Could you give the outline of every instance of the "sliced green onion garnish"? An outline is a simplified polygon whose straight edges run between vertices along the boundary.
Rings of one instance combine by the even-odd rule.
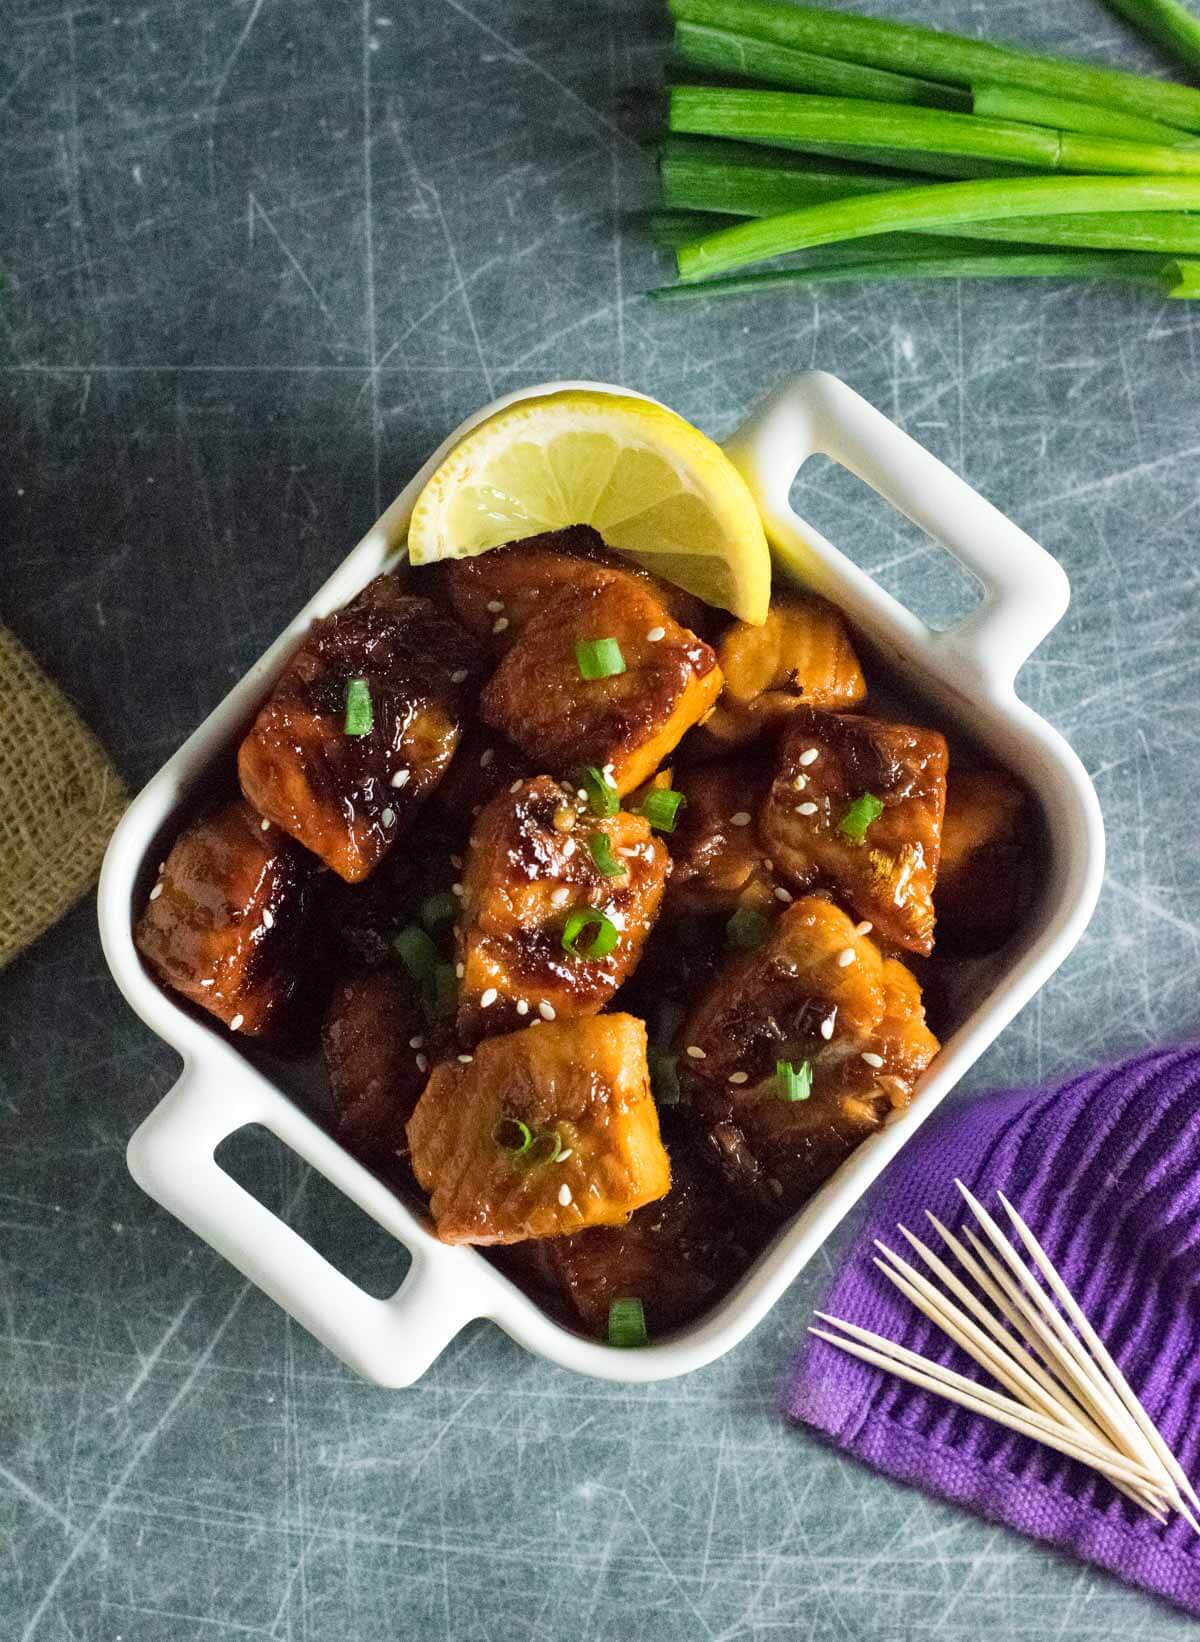
[[[361,737],[371,732],[373,725],[373,712],[371,696],[367,681],[361,677],[349,680],[346,690],[344,733],[351,736]]]
[[[537,1167],[555,1162],[563,1150],[560,1138],[555,1131],[543,1131],[534,1137],[522,1160],[531,1167]]]
[[[595,815],[605,817],[616,814],[620,806],[620,800],[615,787],[607,778],[602,770],[592,765],[575,771],[570,778],[575,787],[585,792],[590,812]]]
[[[614,855],[610,839],[605,833],[597,832],[590,835],[588,839],[588,847],[594,865],[605,877],[614,877],[623,875],[627,869]]]
[[[588,907],[572,911],[565,922],[561,939],[563,949],[572,956],[587,959],[603,958],[614,950],[618,939],[618,928],[605,914],[597,909]],[[581,941],[587,931],[595,932]]]
[[[596,680],[618,675],[627,671],[619,643],[615,638],[607,637],[602,639],[577,642],[575,648],[576,660],[581,677],[586,680]]]
[[[812,1091],[812,1069],[810,1061],[805,1060],[797,1067],[787,1060],[778,1060],[776,1064],[776,1080],[778,1091],[778,1098],[786,1102],[796,1102],[808,1099]]]
[[[458,915],[459,903],[449,891],[443,891],[429,896],[422,903],[420,909],[421,922],[428,929],[433,930],[446,923],[454,921]]]
[[[447,962],[437,962],[434,967],[431,980],[429,1004],[434,1017],[440,1019],[447,1018],[455,1013],[458,1000],[458,978],[454,964]]]
[[[401,961],[413,980],[423,984],[432,978],[438,957],[437,948],[427,932],[416,925],[411,925],[396,933],[390,942],[392,953]]]
[[[869,827],[882,815],[885,806],[881,800],[869,792],[855,799],[850,805],[838,824],[839,831],[848,838],[857,842],[863,842]]]
[[[747,906],[739,906],[728,920],[725,931],[727,944],[737,949],[748,950],[761,946],[769,936],[772,922],[764,913]]]
[[[642,1299],[634,1297],[624,1297],[613,1300],[610,1304],[608,1323],[608,1345],[624,1349],[646,1345],[648,1338]]]
[[[682,793],[672,789],[652,789],[648,794],[636,812],[645,818],[653,828],[667,832],[674,832],[678,812],[686,803],[686,798]]]
[[[678,1057],[651,1044],[647,1054],[652,1090],[655,1099],[660,1106],[672,1106],[682,1102],[682,1093],[678,1075]]]
[[[499,1120],[493,1131],[493,1138],[497,1145],[515,1157],[521,1156],[527,1152],[533,1141],[532,1132],[525,1123],[515,1118],[506,1117]]]

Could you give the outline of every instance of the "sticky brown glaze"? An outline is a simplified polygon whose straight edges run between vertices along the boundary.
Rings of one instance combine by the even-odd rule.
[[[474,557],[447,561],[431,571],[435,595],[443,599],[459,623],[498,657],[512,647],[527,623],[563,591],[595,584],[604,574],[628,577],[650,590],[681,625],[694,628],[707,620],[706,607],[695,597],[656,578],[607,549],[600,534],[590,526],[578,525],[533,536]]]
[[[381,968],[343,980],[334,989],[322,1030],[322,1049],[337,1112],[337,1136],[347,1148],[385,1174],[403,1173],[408,1150],[405,1126],[426,1083],[431,1057],[429,1032],[415,988],[401,968]]]
[[[882,956],[870,938],[856,936],[849,918],[831,903],[811,897],[783,915],[769,943],[740,962],[734,975],[720,974],[685,1025],[683,1066],[697,1115],[710,1134],[713,1155],[731,1182],[761,1207],[789,1214],[807,1200],[864,1137],[879,1127],[889,1112],[911,1102],[916,1082],[940,1047],[925,1022],[918,982],[901,962]],[[811,1069],[811,1095],[800,1101],[784,1101],[775,1068],[779,1060]],[[703,1060],[687,1056],[686,1044],[703,1050]],[[851,964],[838,962],[846,950],[855,953]]]
[[[458,1020],[459,1035],[465,1042],[511,1030],[536,1019],[594,1014],[605,1006],[636,965],[658,911],[669,866],[667,851],[642,817],[623,812],[602,819],[588,814],[573,791],[542,775],[498,796],[481,813],[473,834],[462,879],[463,909],[457,932],[459,958],[463,965]],[[602,911],[618,927],[618,940],[612,952],[600,958],[574,957],[563,948],[563,929],[571,912],[587,906]],[[607,878],[595,864],[588,842],[593,836],[604,836],[623,872]]]
[[[418,840],[411,835],[402,840],[369,878],[351,885],[329,871],[319,874],[318,905],[315,922],[336,974],[378,967],[394,962],[390,945],[396,933],[410,923],[426,921],[421,916],[430,896],[449,894],[451,885],[460,878],[464,856],[457,851],[466,847],[461,840],[424,825],[431,816],[426,810]]]
[[[206,812],[182,833],[167,856],[136,928],[136,946],[159,980],[243,1035],[279,1039],[288,1032],[308,956],[305,940],[313,905],[315,863],[280,829],[264,821],[244,802],[238,799]]]
[[[665,907],[668,915],[731,914],[739,904],[766,911],[777,910],[773,865],[759,838],[758,818],[770,781],[770,771],[761,759],[745,758],[682,768],[675,777],[676,788],[686,796],[669,842],[673,863]]]
[[[649,1332],[653,1337],[693,1320],[743,1273],[765,1241],[767,1224],[736,1202],[701,1155],[686,1114],[660,1113],[663,1137],[671,1159],[672,1188],[665,1197],[636,1211],[624,1227],[601,1227],[535,1244],[541,1282],[564,1297],[579,1323],[592,1335],[605,1335],[612,1301],[633,1296],[642,1301]]]
[[[636,1209],[667,1194],[671,1171],[648,1081],[645,1028],[632,1016],[615,1014],[538,1025],[479,1044],[472,1057],[450,1059],[436,1067],[407,1127],[412,1166],[419,1184],[431,1194],[430,1209],[439,1238],[450,1243],[503,1244],[572,1234],[592,1225],[623,1225]],[[529,1163],[514,1155],[509,1135],[517,1121],[565,1153],[555,1161]]]
[[[371,583],[349,607],[316,624],[283,673],[240,748],[238,762],[242,790],[249,802],[351,883],[367,877],[407,828],[423,797],[438,783],[453,756],[478,659],[478,646],[427,599],[406,595],[397,579],[384,574]],[[368,681],[374,725],[366,736],[345,734],[346,688],[357,677]]]
[[[776,591],[765,622],[760,627],[736,620],[714,644],[726,683],[716,709],[705,725],[705,735],[717,746],[741,745],[780,727],[800,706],[842,711],[859,705],[866,699],[867,685],[842,617],[835,607],[818,596]]]
[[[948,760],[945,738],[937,731],[865,717],[800,709],[779,745],[775,778],[761,817],[761,836],[776,868],[798,887],[810,884],[814,870],[884,938],[899,947],[926,955],[932,950],[934,926],[933,890],[938,871]],[[846,836],[839,827],[853,801],[870,793],[885,806],[860,843]]]
[[[1032,803],[1023,785],[1001,770],[950,772],[942,834],[940,863],[934,899],[939,949],[962,956],[980,956],[995,950],[1009,938],[1017,927],[1026,895],[1035,824]]]
[[[530,619],[482,694],[480,708],[484,721],[520,746],[536,767],[564,777],[579,766],[607,767],[619,794],[628,793],[655,773],[688,729],[706,714],[720,692],[721,674],[713,650],[690,630],[680,627],[648,588],[631,576],[599,577],[594,583],[565,590],[546,609]],[[582,679],[575,654],[578,642],[614,638],[619,643],[626,670],[617,676],[593,680]]]
[[[799,1062],[820,1055],[830,1043],[865,1040],[884,1017],[883,959],[874,941],[856,934],[854,921],[831,901],[813,894],[784,909],[762,946],[727,960],[707,989],[695,1001],[681,1032],[682,1066],[705,1083],[722,1085],[736,1075],[744,1088],[773,1075],[777,1059]],[[831,1037],[824,1037],[821,1028],[828,1021]]]
[[[458,748],[446,774],[433,795],[430,808],[447,834],[465,842],[477,817],[491,799],[510,788],[514,782],[534,774],[527,756],[504,737],[473,719],[465,728]]]

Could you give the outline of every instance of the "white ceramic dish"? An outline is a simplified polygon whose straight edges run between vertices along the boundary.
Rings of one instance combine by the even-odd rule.
[[[188,791],[233,744],[305,628],[350,600],[401,549],[414,500],[437,462],[471,425],[513,399],[588,383],[542,383],[483,408],[452,434],[269,650],[135,799],[107,851],[99,892],[100,929],[107,960],[130,1006],[183,1057],[182,1076],[131,1138],[127,1162],[136,1181],[361,1374],[389,1387],[413,1383],[469,1319],[489,1317],[521,1345],[562,1366],[606,1379],[643,1381],[683,1374],[723,1354],[753,1328],[888,1161],[1073,948],[1094,908],[1103,868],[1104,838],[1098,803],[1085,771],[1062,737],[1016,698],[1015,672],[1067,608],[1069,584],[1054,560],[950,471],[840,381],[817,371],[793,379],[771,396],[726,445],[756,496],[780,564],[832,599],[938,711],[1026,778],[1043,804],[1047,839],[1046,878],[1024,928],[1006,950],[1002,972],[936,1058],[913,1106],[864,1143],[772,1243],[722,1303],[698,1322],[637,1352],[614,1350],[560,1326],[472,1249],[440,1244],[424,1222],[243,1057],[229,1036],[176,1005],[140,965],[131,929],[158,862],[155,841]],[[945,633],[930,630],[790,510],[789,492],[802,462],[819,451],[851,470],[953,553],[983,583],[984,599],[962,623]],[[216,1146],[242,1126],[257,1123],[271,1130],[409,1249],[412,1263],[399,1290],[388,1300],[369,1297],[232,1179],[214,1160]]]

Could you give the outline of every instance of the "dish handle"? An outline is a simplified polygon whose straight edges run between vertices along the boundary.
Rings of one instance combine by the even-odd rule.
[[[1009,691],[1020,667],[1065,612],[1070,598],[1067,575],[1049,554],[952,471],[842,381],[826,372],[811,370],[784,383],[757,410],[724,447],[749,483],[774,544],[798,558],[804,578],[836,601],[872,607],[891,624],[922,644],[970,666],[990,687]],[[983,599],[962,621],[946,631],[934,632],[796,515],[789,494],[802,465],[812,454],[824,454],[852,472],[953,555],[983,584]]]
[[[380,1384],[400,1388],[416,1381],[467,1322],[485,1313],[486,1302],[461,1251],[427,1247],[403,1237],[396,1222],[405,1212],[389,1191],[302,1112],[268,1090],[257,1103],[242,1082],[222,1085],[217,1069],[193,1063],[132,1136],[127,1153],[130,1172],[141,1187],[213,1247],[353,1369]],[[397,1292],[384,1300],[368,1295],[218,1165],[214,1155],[220,1143],[243,1126],[261,1124],[379,1222],[409,1249],[413,1261]]]

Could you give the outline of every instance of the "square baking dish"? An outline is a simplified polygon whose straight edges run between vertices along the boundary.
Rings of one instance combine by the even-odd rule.
[[[879,658],[954,728],[1019,772],[1040,801],[1044,823],[1044,877],[1023,925],[992,967],[981,971],[965,1014],[926,1074],[913,1104],[865,1141],[775,1238],[726,1297],[700,1320],[637,1351],[618,1351],[560,1325],[473,1249],[440,1244],[427,1222],[352,1156],[217,1028],[177,1004],[146,972],[134,947],[133,928],[176,812],[235,743],[309,623],[338,609],[402,556],[411,509],[428,476],[467,429],[511,401],[573,387],[628,394],[609,384],[554,382],[535,385],[485,406],[455,430],[259,661],[134,800],[110,843],[99,887],[99,924],[107,963],[130,1006],[184,1060],[181,1077],[131,1137],[127,1162],[137,1182],[359,1373],[384,1386],[411,1385],[469,1320],[489,1317],[522,1346],[556,1364],[607,1380],[645,1381],[683,1374],[724,1354],[752,1329],[917,1127],[1071,951],[1093,911],[1103,872],[1104,834],[1098,803],[1085,769],[1061,736],[1018,699],[1013,686],[1017,670],[1064,613],[1070,595],[1065,574],[1043,549],[850,388],[825,372],[810,372],[785,382],[725,444],[757,499],[778,571],[836,602]],[[855,474],[954,555],[982,584],[982,601],[956,627],[936,632],[890,596],[791,509],[789,492],[804,461],[820,452]],[[379,1300],[361,1290],[221,1168],[213,1155],[224,1139],[251,1123],[265,1126],[409,1249],[412,1263],[395,1295]]]

